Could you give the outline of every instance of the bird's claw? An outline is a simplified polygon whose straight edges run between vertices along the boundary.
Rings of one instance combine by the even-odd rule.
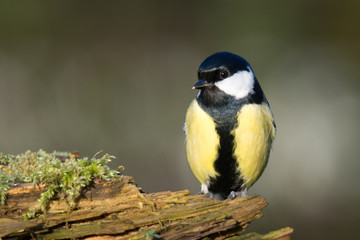
[[[230,193],[227,198],[227,199],[232,200],[237,197],[240,196],[244,197],[247,196],[246,189],[243,190],[238,192],[232,191]]]

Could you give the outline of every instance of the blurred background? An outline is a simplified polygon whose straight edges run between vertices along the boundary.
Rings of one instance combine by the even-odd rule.
[[[360,85],[360,1],[301,1],[130,1],[108,1],[104,2],[80,1],[1,1],[0,6],[0,152],[16,154],[30,149],[35,151],[41,148],[47,151],[79,151],[82,156],[93,156],[100,149],[117,157],[110,166],[125,165],[125,174],[132,176],[146,192],[189,189],[195,194],[201,188],[188,167],[185,152],[183,126],[186,109],[197,93],[190,88],[197,80],[196,69],[206,57],[217,51],[230,51],[245,57],[251,64],[271,105],[279,129],[268,166],[262,177],[248,194],[262,194],[270,204],[264,211],[264,217],[252,223],[250,231],[266,232],[287,226],[295,228],[294,239],[343,239],[357,236],[360,223],[360,173],[359,149]]]

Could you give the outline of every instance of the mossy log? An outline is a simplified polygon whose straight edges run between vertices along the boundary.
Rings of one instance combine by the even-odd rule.
[[[8,239],[108,239],[200,239],[204,238],[215,239],[290,239],[292,228],[284,228],[265,235],[261,235],[254,233],[238,236],[249,225],[251,221],[262,216],[261,210],[267,206],[265,199],[260,196],[238,197],[232,200],[219,201],[199,195],[190,195],[188,190],[173,192],[162,192],[146,194],[142,193],[131,177],[123,176],[120,181],[97,181],[90,187],[84,190],[82,194],[76,202],[76,206],[70,210],[69,206],[65,201],[53,200],[50,205],[46,214],[40,216],[35,219],[24,221],[22,216],[29,208],[37,206],[40,195],[44,190],[44,185],[34,189],[33,185],[23,185],[9,190],[6,205],[0,207],[0,239]]]

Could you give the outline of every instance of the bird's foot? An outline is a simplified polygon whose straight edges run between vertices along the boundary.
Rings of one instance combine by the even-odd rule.
[[[204,195],[205,198],[214,198],[214,196],[211,192],[205,191],[207,192],[201,191],[196,194],[198,195]]]
[[[233,191],[231,191],[227,198],[227,199],[232,200],[236,197],[239,196],[243,196],[241,197],[247,196],[247,190],[246,188],[242,190],[237,192]]]
[[[209,193],[204,193],[206,194],[203,193],[205,197],[206,198],[214,198],[214,195],[212,193],[208,192]]]

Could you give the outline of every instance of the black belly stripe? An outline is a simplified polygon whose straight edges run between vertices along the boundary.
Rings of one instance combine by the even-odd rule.
[[[216,124],[216,130],[219,136],[220,144],[218,151],[218,156],[214,163],[214,167],[219,176],[210,179],[208,189],[210,192],[220,194],[222,198],[226,199],[231,191],[240,191],[244,182],[240,176],[240,172],[238,170],[238,164],[234,156],[234,137],[231,133],[236,126],[237,114],[240,109],[243,105],[243,103],[232,101],[225,105],[215,107],[208,107],[198,100],[200,106],[208,113],[212,116]]]
[[[220,125],[216,129],[220,137],[220,146],[218,152],[218,157],[214,163],[215,170],[220,174],[215,178],[210,178],[209,191],[213,193],[219,193],[225,200],[231,191],[241,191],[241,188],[244,182],[240,176],[240,172],[238,170],[238,164],[233,154],[234,146],[234,136],[228,130],[224,130]]]
[[[202,90],[197,98],[199,104],[214,120],[216,124],[216,130],[220,139],[220,144],[218,152],[218,157],[214,163],[214,167],[219,176],[210,179],[208,189],[210,192],[220,194],[222,198],[226,199],[231,191],[241,191],[246,186],[243,186],[244,182],[240,175],[238,164],[234,156],[234,137],[231,133],[237,126],[237,115],[241,108],[245,104],[254,103],[258,104],[266,100],[260,88],[260,94],[254,95],[255,96],[249,95],[248,97],[241,99],[236,99],[224,93],[215,87]]]

